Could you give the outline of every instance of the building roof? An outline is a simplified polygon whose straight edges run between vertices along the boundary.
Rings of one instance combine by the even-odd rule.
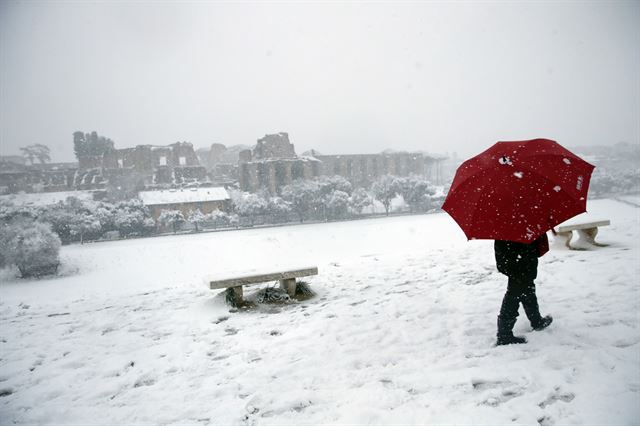
[[[148,191],[141,191],[138,196],[146,206],[153,205],[178,204],[228,200],[230,198],[227,190],[223,187],[207,187],[203,188],[191,188]]]

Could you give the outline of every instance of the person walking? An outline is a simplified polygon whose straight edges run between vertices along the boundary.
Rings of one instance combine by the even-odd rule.
[[[503,299],[499,315],[497,319],[497,345],[520,344],[527,342],[525,338],[520,336],[514,336],[512,331],[519,314],[519,305],[522,304],[533,329],[538,331],[546,328],[554,321],[550,315],[542,317],[539,310],[534,280],[537,276],[538,258],[545,254],[549,249],[548,239],[546,233],[533,242],[528,244],[511,241],[495,240],[494,245],[497,270],[508,277],[508,287]]]

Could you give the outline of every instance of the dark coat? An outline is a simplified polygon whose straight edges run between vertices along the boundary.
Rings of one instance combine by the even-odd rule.
[[[496,240],[494,246],[497,270],[501,273],[519,281],[521,280],[532,281],[536,279],[539,253],[537,242],[527,244],[510,241]]]

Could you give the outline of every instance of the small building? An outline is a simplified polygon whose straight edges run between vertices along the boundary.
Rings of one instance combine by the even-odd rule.
[[[163,210],[180,210],[186,218],[191,210],[199,209],[204,215],[213,212],[214,210],[229,211],[230,203],[230,195],[224,187],[202,187],[200,188],[191,188],[145,191],[139,192],[138,198],[148,207],[153,218],[157,220]]]

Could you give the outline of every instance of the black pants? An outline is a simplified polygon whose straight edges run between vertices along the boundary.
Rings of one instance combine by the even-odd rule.
[[[506,324],[514,324],[519,314],[518,312],[520,303],[522,303],[527,317],[531,323],[532,327],[538,326],[542,320],[539,309],[535,288],[535,282],[531,280],[509,277],[508,284],[508,288],[504,296],[500,312],[500,317]]]

